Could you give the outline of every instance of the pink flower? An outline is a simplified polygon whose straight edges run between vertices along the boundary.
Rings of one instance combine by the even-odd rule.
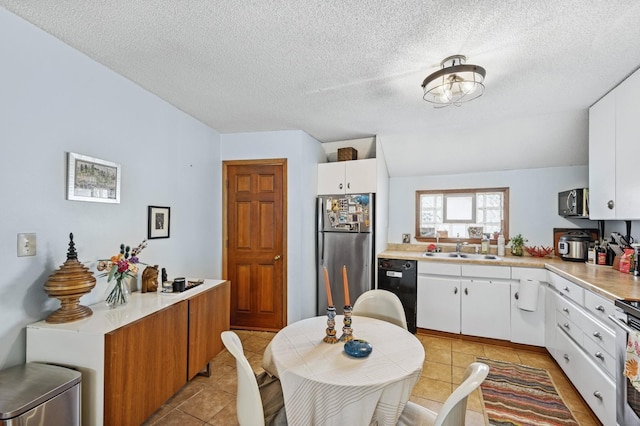
[[[119,261],[118,260],[117,265],[118,267],[117,272],[122,273],[127,271],[129,267],[128,261],[123,259]]]

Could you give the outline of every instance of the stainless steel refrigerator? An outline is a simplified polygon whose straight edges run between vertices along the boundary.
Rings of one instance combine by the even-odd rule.
[[[350,303],[354,304],[358,296],[375,287],[375,249],[374,228],[375,194],[355,194],[351,195],[327,195],[319,196],[317,202],[317,315],[326,315],[327,297],[324,278],[323,267],[327,268],[333,300],[337,313],[341,314],[344,306],[344,300],[342,268],[346,265],[348,282]]]

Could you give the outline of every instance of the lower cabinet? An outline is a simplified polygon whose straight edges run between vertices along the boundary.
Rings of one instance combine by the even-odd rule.
[[[556,325],[553,343],[549,341],[551,348],[550,352],[600,421],[606,425],[616,425],[615,344],[615,333],[604,319],[604,314],[614,311],[613,303],[598,296],[586,289],[572,288],[565,280],[551,274],[555,289],[550,289],[548,293],[553,293],[553,298],[547,298],[547,310],[554,304]]]
[[[150,315],[136,322],[105,334],[104,391],[104,425],[139,425],[186,383],[188,323],[187,319],[188,301],[182,301],[165,309]]]
[[[220,336],[222,331],[229,330],[230,326],[230,284],[226,284],[217,286],[208,291],[188,299],[189,307],[188,344],[188,365],[187,380],[191,379],[204,368],[208,366],[208,362],[216,356],[224,347]]]
[[[461,333],[475,336],[509,340],[510,332],[510,281],[497,279],[461,277],[461,265],[418,262],[417,316],[417,327],[457,334]],[[468,272],[469,275],[487,275],[483,272],[495,273],[494,267],[476,267]],[[510,275],[509,267],[501,273],[506,277]]]
[[[531,311],[520,309],[518,304],[520,284],[519,282],[511,282],[511,300],[510,304],[511,316],[510,339],[511,342],[541,347],[545,347],[545,315],[546,311],[545,306],[546,284],[542,283],[538,289],[538,303],[536,309]]]
[[[557,339],[556,302],[556,296],[559,294],[553,286],[547,286],[545,296],[545,308],[544,331],[544,345],[547,350],[553,357],[557,359]]]
[[[220,333],[229,328],[230,286],[228,281],[205,280],[203,284],[184,293],[167,295],[134,293],[126,306],[108,310],[102,302],[92,306],[93,316],[79,321],[61,324],[50,324],[42,321],[27,326],[26,361],[51,363],[78,369],[82,374],[82,425],[139,425],[196,374],[208,366],[208,362],[222,349]]]
[[[600,421],[605,425],[616,425],[616,389],[614,381],[600,370],[573,340],[561,330],[558,330],[557,337],[558,346],[556,359],[568,377]]]
[[[510,340],[510,283],[496,280],[464,278],[460,281],[462,286],[461,303],[461,333],[467,335],[507,340]]]
[[[461,312],[460,289],[461,285],[459,277],[429,276],[418,276],[417,303],[417,316],[416,321],[417,327],[434,330],[453,333],[460,333],[461,329]]]

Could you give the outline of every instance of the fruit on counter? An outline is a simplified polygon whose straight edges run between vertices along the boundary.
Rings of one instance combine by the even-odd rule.
[[[427,246],[428,251],[432,252],[436,250],[437,248],[438,247],[434,244],[432,243]]]

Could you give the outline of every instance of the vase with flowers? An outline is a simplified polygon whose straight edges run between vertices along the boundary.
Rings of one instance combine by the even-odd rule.
[[[147,241],[143,240],[138,246],[133,249],[121,243],[119,253],[113,256],[109,259],[99,260],[97,267],[98,271],[106,271],[99,276],[107,276],[107,282],[111,284],[107,288],[105,303],[110,309],[128,303],[130,293],[127,282],[127,279],[136,275],[139,269],[138,264],[144,264],[139,261],[138,255],[147,246]]]

